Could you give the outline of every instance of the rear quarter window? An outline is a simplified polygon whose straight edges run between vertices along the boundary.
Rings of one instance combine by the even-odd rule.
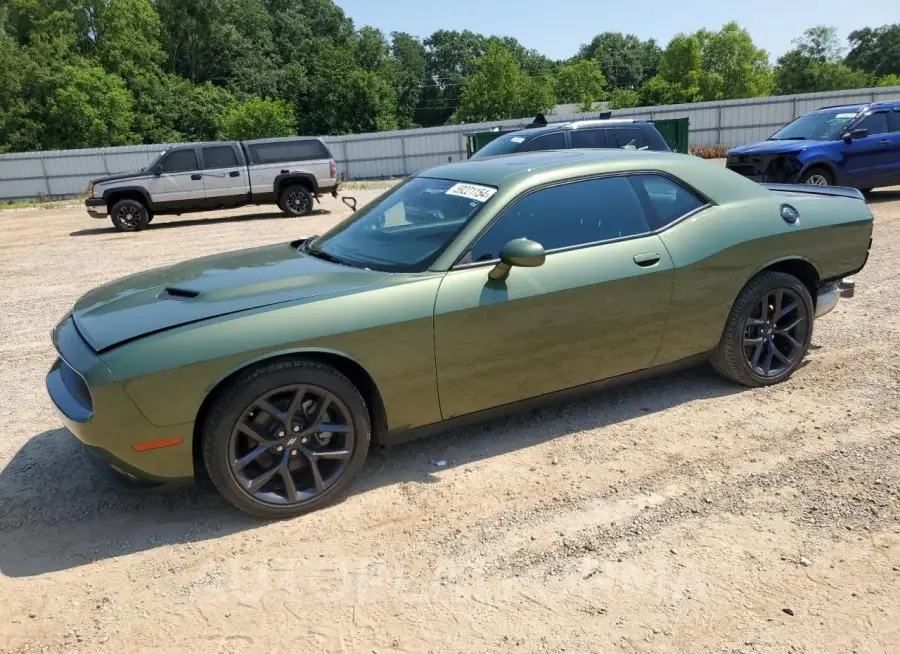
[[[618,147],[622,149],[641,149],[650,147],[647,140],[640,128],[636,127],[616,127],[614,130],[618,143]]]
[[[328,160],[332,158],[328,149],[322,142],[315,140],[301,140],[297,141],[290,141],[256,144],[248,146],[253,163],[258,164],[265,164],[295,161]]]

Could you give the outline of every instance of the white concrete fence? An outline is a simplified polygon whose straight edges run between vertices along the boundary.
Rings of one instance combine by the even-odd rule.
[[[762,98],[636,108],[614,111],[613,116],[651,119],[690,118],[690,145],[719,145],[732,146],[765,139],[778,128],[801,114],[824,106],[892,100],[900,100],[900,86],[893,86]],[[324,137],[331,150],[343,179],[371,179],[405,176],[439,164],[466,159],[466,134],[499,126],[503,128],[523,126],[531,122],[532,116],[523,119],[355,135]],[[139,170],[148,164],[159,152],[173,144],[160,144],[93,149],[50,151],[0,155],[0,200],[48,197],[71,197],[84,192],[90,180],[110,174]],[[551,122],[596,117],[597,113],[547,117]]]

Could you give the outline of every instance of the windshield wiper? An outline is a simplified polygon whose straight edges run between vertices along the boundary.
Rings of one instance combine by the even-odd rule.
[[[322,250],[314,248],[306,248],[305,253],[311,256],[340,265],[348,265],[346,262]]]

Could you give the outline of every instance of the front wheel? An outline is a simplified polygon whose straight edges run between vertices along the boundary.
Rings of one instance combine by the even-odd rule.
[[[289,216],[294,217],[303,217],[309,215],[313,208],[313,197],[311,192],[303,186],[296,185],[285,188],[282,192],[279,199],[279,205],[283,212]]]
[[[151,219],[147,207],[142,203],[136,200],[130,199],[126,199],[118,202],[113,206],[111,214],[111,219],[115,227],[119,231],[125,231],[132,232],[144,229],[149,223]]]
[[[345,491],[358,475],[366,459],[370,440],[370,424],[365,401],[351,381],[335,369],[310,361],[287,361],[259,367],[243,375],[215,401],[204,423],[202,441],[205,467],[214,485],[229,502],[245,513],[264,519],[281,519],[305,514],[329,504]]]
[[[755,387],[772,385],[787,380],[801,364],[810,346],[813,329],[814,307],[809,291],[803,283],[792,275],[773,271],[759,274],[745,287],[734,304],[721,339],[711,359],[714,367],[723,376],[744,386]]]
[[[804,173],[799,180],[801,184],[818,185],[829,186],[834,184],[834,180],[832,174],[824,168],[814,167]]]

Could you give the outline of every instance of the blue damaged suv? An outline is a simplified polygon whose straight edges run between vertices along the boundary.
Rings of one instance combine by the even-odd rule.
[[[855,187],[865,192],[878,187],[900,185],[900,101],[828,107],[804,114],[781,129],[763,142],[736,147],[727,152],[726,167],[756,181],[772,183],[799,183]]]

